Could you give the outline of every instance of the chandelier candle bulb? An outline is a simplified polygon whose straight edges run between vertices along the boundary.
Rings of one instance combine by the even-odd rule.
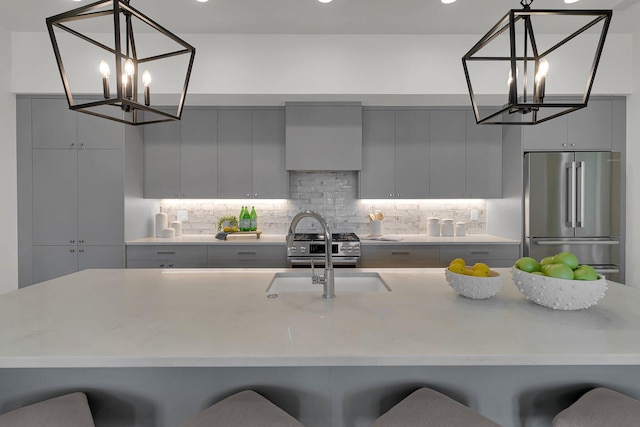
[[[150,106],[150,85],[151,81],[152,81],[150,72],[148,70],[144,70],[142,74],[142,81],[144,88],[144,102],[146,106]]]
[[[105,60],[101,60],[99,66],[100,72],[102,76],[103,90],[103,95],[105,99],[110,98],[110,91],[109,84],[110,70],[109,66]]]

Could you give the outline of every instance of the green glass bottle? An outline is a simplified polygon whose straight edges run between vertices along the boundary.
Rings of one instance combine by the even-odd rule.
[[[245,228],[245,223],[244,219],[245,211],[245,206],[242,206],[240,213],[238,217],[238,227],[239,231],[247,231]]]
[[[244,231],[250,231],[250,224],[251,222],[250,217],[250,213],[248,207],[248,205],[245,209],[243,218],[244,224]]]
[[[253,205],[252,208],[250,215],[250,231],[256,231],[257,229],[257,214]]]

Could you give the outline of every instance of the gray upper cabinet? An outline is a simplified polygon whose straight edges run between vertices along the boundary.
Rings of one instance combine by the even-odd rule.
[[[180,182],[180,121],[175,121],[145,126],[144,133],[144,198],[179,198],[181,193]]]
[[[285,166],[285,114],[283,109],[275,110],[254,110],[253,115],[253,197],[262,198],[285,199],[289,197],[289,176]]]
[[[429,159],[429,136],[430,132],[429,119],[430,115],[428,111],[396,111],[395,140],[395,166],[396,198],[416,199],[429,197],[430,168]]]
[[[74,111],[70,110],[66,99],[56,98],[36,98],[31,101],[32,127],[32,138],[33,148],[73,148],[77,147],[78,139],[78,114]]]
[[[429,180],[430,186],[429,197],[434,198],[465,198],[466,170],[466,111],[432,111],[430,117],[429,162]]]
[[[252,177],[253,115],[250,109],[240,109],[236,110],[219,110],[218,140],[218,198],[242,198],[251,197],[252,191]]]
[[[292,103],[286,105],[286,169],[302,171],[325,171],[329,170],[338,171],[344,170],[351,171],[358,171],[362,169],[362,106],[358,103]]]
[[[360,197],[376,199],[395,198],[427,198],[429,189],[429,166],[428,162],[429,148],[429,112],[416,110],[364,110],[363,115],[363,166],[360,178]]]
[[[216,198],[218,190],[218,118],[216,110],[208,109],[185,109],[181,118],[180,144],[180,176],[181,198]]]
[[[612,146],[612,101],[605,99],[591,99],[586,108],[579,110],[537,125],[529,126],[523,126],[523,146],[525,151],[546,150],[563,150],[567,151],[592,150],[610,151]]]
[[[391,198],[396,196],[395,178],[395,111],[387,111],[365,110],[363,114],[363,151],[362,170],[360,174],[360,198],[380,199]]]
[[[503,176],[502,171],[502,127],[491,125],[477,125],[473,114],[470,110],[467,114],[466,127],[466,162],[465,197],[472,198],[502,198],[502,187]]]
[[[113,121],[82,113],[78,113],[78,149],[123,149],[124,129],[123,124]]]

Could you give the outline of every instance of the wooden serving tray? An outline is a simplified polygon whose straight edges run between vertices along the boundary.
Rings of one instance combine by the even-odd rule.
[[[262,231],[258,230],[254,231],[248,231],[228,232],[227,234],[227,238],[225,238],[226,241],[229,237],[236,236],[246,236],[255,235],[257,240],[261,238],[260,237],[262,233]]]

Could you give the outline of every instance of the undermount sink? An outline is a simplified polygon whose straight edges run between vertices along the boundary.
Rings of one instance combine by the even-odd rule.
[[[335,290],[336,294],[354,292],[373,293],[390,292],[391,288],[386,283],[382,277],[376,272],[350,272],[346,270],[335,270]],[[267,290],[270,293],[303,292],[317,292],[322,293],[323,289],[322,285],[318,284],[313,284],[311,280],[311,270],[296,272],[284,272],[275,274]]]

